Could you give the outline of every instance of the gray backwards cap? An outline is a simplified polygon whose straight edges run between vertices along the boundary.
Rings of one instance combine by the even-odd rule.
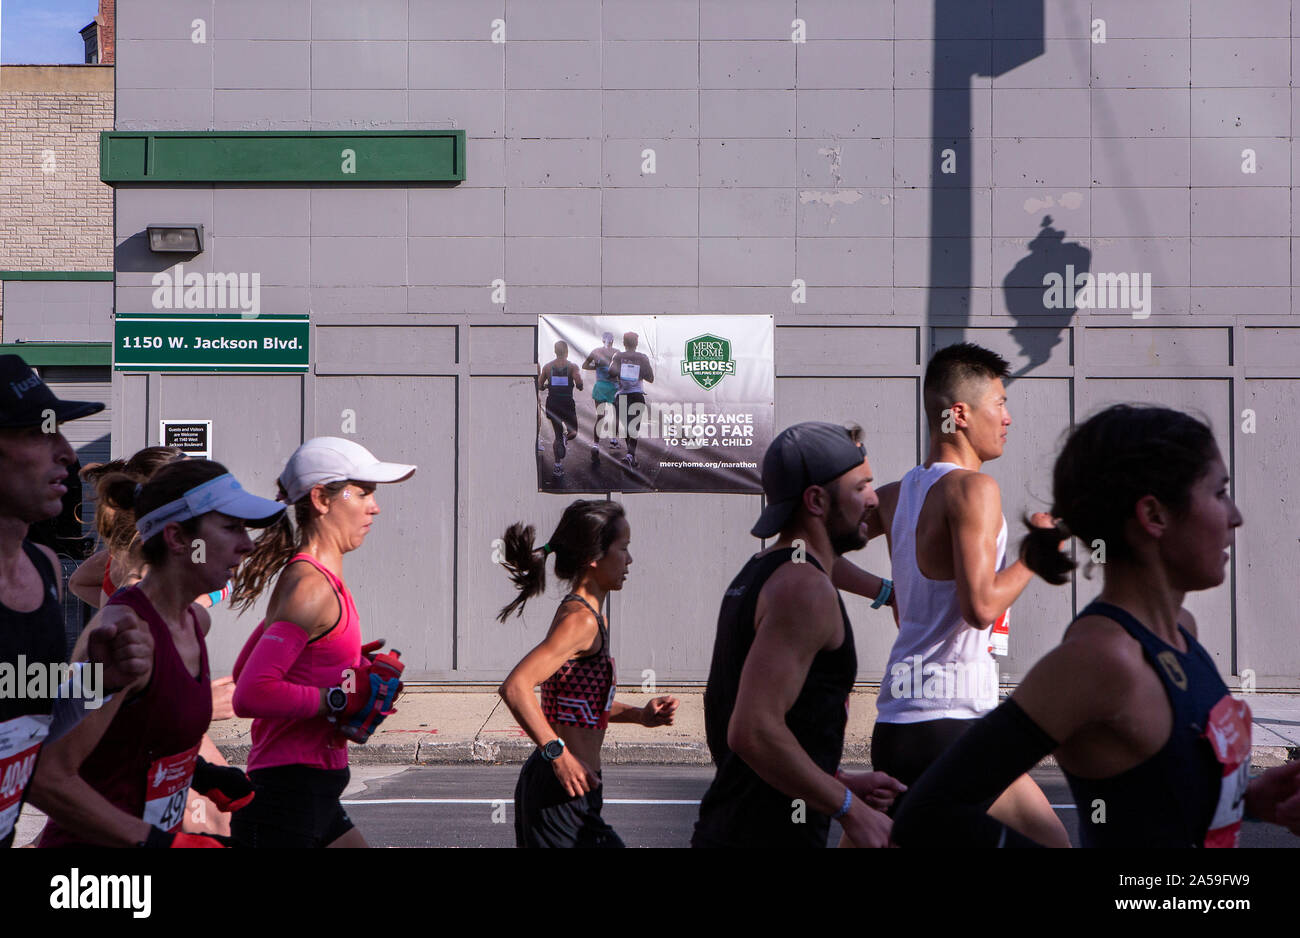
[[[753,537],[768,538],[777,535],[799,505],[803,492],[810,486],[823,485],[861,464],[866,456],[862,445],[853,441],[849,430],[841,425],[824,422],[804,422],[787,428],[776,437],[764,455],[761,479],[768,504],[751,530]]]

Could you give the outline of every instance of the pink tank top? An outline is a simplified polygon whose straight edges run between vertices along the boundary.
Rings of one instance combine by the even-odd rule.
[[[323,714],[307,719],[283,718],[255,718],[252,725],[248,770],[286,765],[302,765],[327,769],[345,768],[348,764],[346,740]],[[341,610],[340,621],[326,634],[308,643],[286,675],[286,679],[292,683],[313,687],[330,687],[340,685],[346,669],[354,668],[360,660],[361,635],[357,611],[350,593],[342,581],[308,554],[298,553],[289,562],[305,561],[312,564],[325,575],[339,600]],[[250,643],[259,640],[266,624],[264,619],[250,638]]]

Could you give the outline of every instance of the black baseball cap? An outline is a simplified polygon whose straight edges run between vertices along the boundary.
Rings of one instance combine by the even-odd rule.
[[[73,420],[100,412],[105,408],[105,403],[95,402],[60,400],[21,357],[15,354],[0,355],[0,428],[9,429],[37,426],[45,421],[48,412],[52,412],[58,422]]]
[[[764,455],[761,477],[768,503],[751,532],[754,537],[767,538],[777,535],[798,506],[804,491],[810,486],[826,484],[862,463],[866,453],[861,444],[854,442],[847,427],[827,422],[805,422],[788,427],[776,437]]]

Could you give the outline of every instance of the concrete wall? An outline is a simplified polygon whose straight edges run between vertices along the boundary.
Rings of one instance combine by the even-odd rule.
[[[1224,675],[1254,669],[1259,685],[1300,686],[1289,585],[1300,561],[1299,510],[1289,495],[1300,446],[1286,424],[1300,381],[1300,321],[1295,318],[1291,0],[1047,1],[934,0],[373,0],[361,8],[349,0],[124,0],[118,11],[118,129],[466,129],[468,177],[459,187],[119,187],[116,199],[118,312],[148,311],[156,262],[140,241],[150,221],[203,222],[210,246],[186,270],[261,272],[263,311],[313,314],[314,370],[306,377],[131,376],[115,380],[115,451],[154,442],[158,417],[213,417],[217,456],[262,492],[303,437],[340,431],[343,410],[357,412],[356,438],[383,457],[420,463],[415,481],[380,491],[385,514],[348,569],[367,634],[388,636],[412,660],[414,676],[495,681],[544,632],[552,608],[545,602],[503,627],[491,615],[511,594],[489,546],[511,520],[531,519],[548,532],[566,501],[534,491],[534,315],[543,312],[770,313],[776,315],[777,426],[809,418],[861,421],[878,479],[898,478],[923,452],[918,383],[931,350],[965,336],[1004,352],[1021,378],[1011,385],[1012,435],[1006,456],[986,468],[1001,482],[1008,520],[1047,504],[1054,451],[1070,421],[1118,398],[1203,410],[1218,431],[1246,522],[1226,586],[1188,599]],[[761,507],[758,496],[628,495],[637,564],[610,617],[622,679],[697,680],[705,677],[721,589],[757,544],[745,533]],[[1031,587],[1012,612],[1013,677],[1051,646],[1099,581]],[[1127,309],[1045,309],[1042,276],[1067,269],[1150,275],[1154,290],[1144,319]],[[864,681],[880,675],[893,634],[892,620],[852,601]],[[217,664],[228,664],[253,619],[217,623]],[[885,570],[883,544],[865,552],[867,566]],[[493,304],[491,282],[506,281],[506,303]],[[491,41],[494,18],[505,20],[505,43]],[[803,20],[807,42],[790,41],[794,19]]]

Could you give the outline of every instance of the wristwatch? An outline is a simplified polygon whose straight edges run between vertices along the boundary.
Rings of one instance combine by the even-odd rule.
[[[336,714],[341,712],[346,708],[348,696],[346,692],[340,687],[335,686],[327,691],[326,700],[326,704],[327,708],[331,714]]]
[[[541,756],[548,762],[556,760],[562,755],[565,750],[565,745],[562,739],[556,738],[540,748]]]

